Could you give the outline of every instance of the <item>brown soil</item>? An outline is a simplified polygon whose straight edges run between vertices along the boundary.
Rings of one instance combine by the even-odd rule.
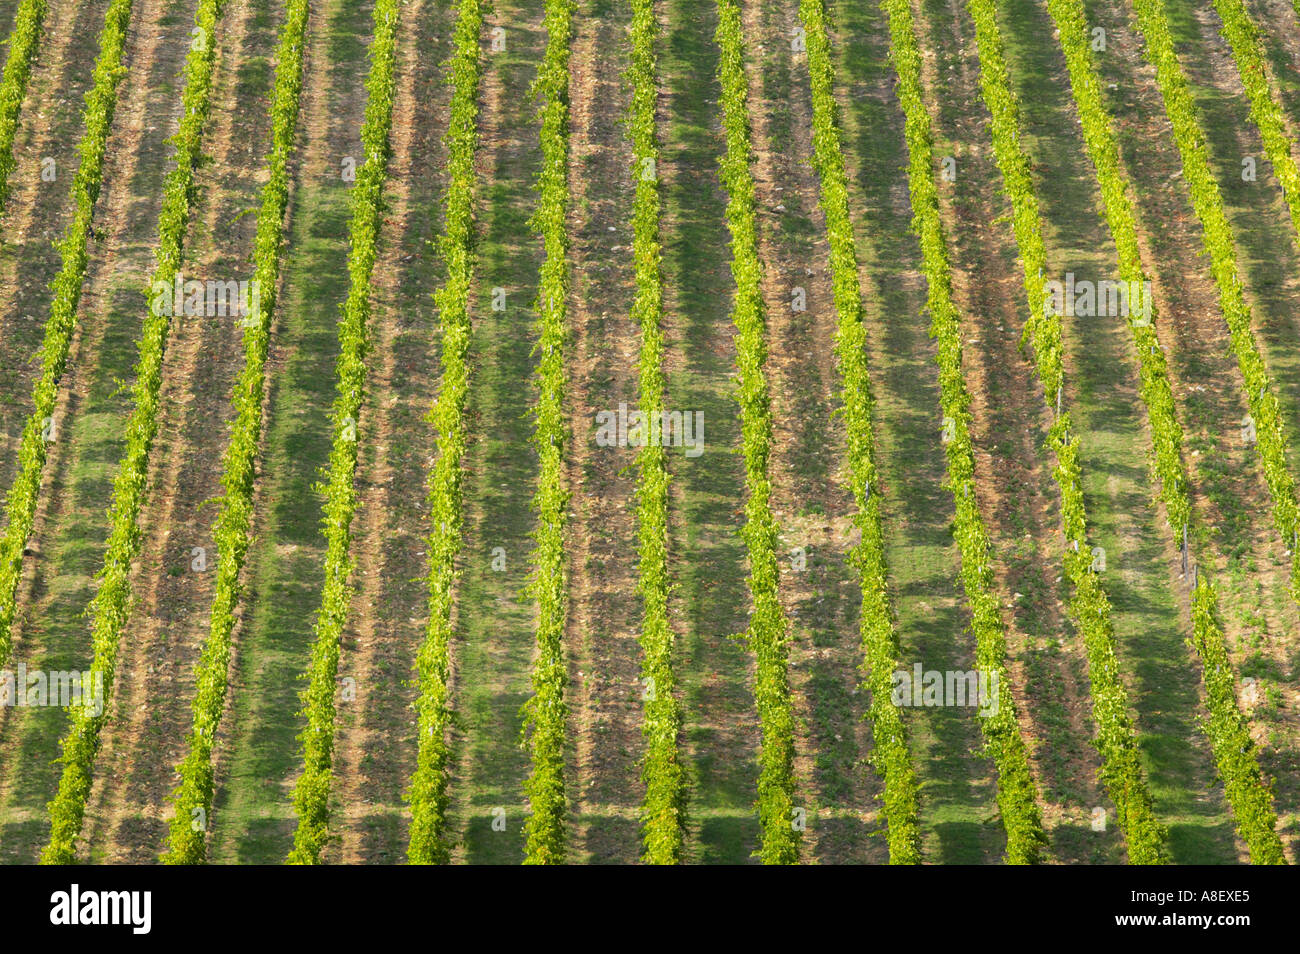
[[[631,224],[633,153],[623,127],[631,90],[622,79],[627,57],[626,16],[609,13],[597,18],[582,10],[575,14],[576,31],[570,54],[570,271],[573,281],[566,390],[571,423],[567,478],[570,502],[566,535],[570,605],[566,635],[570,673],[573,752],[571,806],[575,819],[575,856],[596,862],[634,862],[641,852],[637,814],[644,792],[639,773],[642,742],[640,603],[638,599],[635,450],[595,446],[594,423],[597,412],[637,403],[637,363],[641,336],[630,315],[634,292]]]
[[[396,863],[404,857],[408,816],[401,799],[416,759],[413,721],[415,657],[424,638],[427,513],[424,484],[434,452],[434,434],[420,423],[436,390],[437,369],[428,329],[435,319],[431,296],[410,291],[427,285],[417,269],[427,252],[424,244],[434,223],[424,211],[444,186],[442,136],[450,87],[440,80],[440,66],[447,55],[445,9],[425,0],[407,7],[400,46],[383,239],[373,278],[372,350],[368,404],[359,429],[365,443],[357,478],[360,503],[354,538],[356,596],[340,665],[340,679],[356,679],[356,702],[341,701],[335,760],[335,799],[340,806],[341,860],[345,863]]]

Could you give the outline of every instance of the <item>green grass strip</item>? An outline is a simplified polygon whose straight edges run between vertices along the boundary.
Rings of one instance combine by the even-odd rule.
[[[463,513],[462,506],[463,459],[466,445],[465,413],[469,389],[468,355],[471,337],[469,299],[473,270],[474,157],[478,141],[477,125],[483,16],[480,0],[460,0],[448,81],[452,87],[449,127],[446,136],[448,181],[445,199],[445,228],[439,244],[447,269],[446,281],[435,295],[441,323],[441,391],[429,417],[437,432],[438,454],[428,480],[431,529],[429,536],[429,617],[425,640],[417,660],[418,695],[418,760],[408,795],[412,810],[408,857],[411,864],[446,864],[450,859],[452,840],[447,830],[448,780],[451,754],[448,735],[452,716],[448,688],[456,559],[462,544]]]
[[[685,785],[679,750],[681,717],[672,662],[674,635],[668,616],[670,585],[668,566],[668,474],[663,446],[649,441],[637,452],[640,475],[638,487],[639,589],[643,602],[641,643],[646,684],[643,731],[647,746],[640,776],[647,787],[642,809],[643,862],[654,864],[677,864],[683,860],[685,837]],[[636,294],[631,315],[642,331],[639,364],[640,409],[647,420],[658,420],[665,407],[665,392],[660,221],[661,204],[658,181],[659,148],[656,135],[657,67],[655,48],[658,34],[654,0],[632,0],[632,59],[629,76],[633,86],[629,125],[633,146],[633,168],[636,184],[633,215]]]
[[[374,33],[370,52],[371,66],[366,82],[368,97],[360,137],[365,156],[352,193],[352,216],[350,224],[349,289],[338,326],[340,352],[336,364],[337,394],[332,413],[333,440],[326,483],[317,489],[324,493],[323,523],[326,542],[325,577],[303,703],[307,723],[299,737],[303,747],[304,771],[295,785],[293,799],[297,825],[289,864],[318,864],[329,837],[329,805],[335,725],[335,694],[340,645],[352,595],[351,523],[358,503],[354,482],[359,436],[359,421],[366,383],[367,324],[370,312],[371,280],[382,219],[383,191],[391,149],[390,138],[397,34],[401,0],[376,0],[373,12]]]
[[[1086,647],[1093,718],[1098,730],[1094,742],[1102,758],[1101,777],[1117,809],[1117,819],[1126,842],[1130,864],[1167,864],[1167,833],[1155,815],[1130,712],[1127,690],[1120,676],[1109,599],[1099,573],[1093,571],[1079,457],[1079,441],[1071,439],[1069,412],[1056,403],[1064,382],[1061,316],[1044,307],[1046,255],[1041,218],[1028,156],[1021,145],[1020,107],[1013,92],[998,24],[996,0],[966,0],[976,26],[982,94],[991,114],[994,154],[1013,208],[1013,227],[1021,259],[1037,373],[1047,404],[1059,409],[1047,440],[1057,460],[1053,475],[1061,495],[1066,548],[1064,555],[1065,571],[1073,589],[1069,608]]]
[[[31,65],[40,46],[47,7],[46,0],[22,0],[8,42],[9,48],[0,85],[0,210],[4,210],[10,191],[10,177],[16,165],[13,149],[21,106],[26,94]]]
[[[116,105],[118,87],[126,72],[122,59],[132,6],[131,0],[113,0],[106,12],[91,88],[87,94],[83,118],[84,133],[78,145],[80,160],[72,185],[73,215],[58,246],[61,267],[50,287],[52,298],[41,350],[41,374],[33,391],[33,409],[23,428],[18,456],[19,471],[6,497],[7,524],[0,542],[0,667],[6,666],[11,654],[18,585],[22,575],[23,553],[33,525],[47,453],[47,426],[53,419],[59,385],[69,355],[87,263],[87,247],[96,203],[101,187],[105,149]]]
[[[757,663],[755,694],[761,732],[758,802],[761,838],[758,855],[765,864],[797,864],[801,834],[792,821],[795,809],[794,750],[794,716],[788,673],[789,626],[779,601],[778,528],[770,507],[771,486],[768,473],[772,439],[770,397],[764,370],[767,355],[765,311],[761,292],[762,266],[758,252],[756,190],[750,167],[752,156],[748,115],[748,88],[744,65],[745,47],[740,11],[736,0],[719,0],[716,39],[720,52],[719,75],[727,150],[720,162],[722,183],[728,195],[727,214],[732,250],[731,270],[736,286],[732,317],[736,329],[737,397],[740,405],[747,488],[744,534],[749,560],[748,584],[753,604],[747,635]]]
[[[73,709],[70,727],[62,743],[62,773],[56,795],[49,805],[51,836],[40,857],[43,864],[66,864],[74,860],[104,723],[109,718],[120,640],[131,613],[131,566],[138,554],[141,538],[138,517],[146,496],[149,456],[156,433],[164,356],[172,319],[171,308],[160,308],[154,299],[144,320],[132,394],[135,402],[126,430],[126,449],[114,482],[110,532],[98,590],[89,607],[93,650],[92,673],[103,682],[102,708],[97,715],[91,702]],[[165,179],[153,284],[171,288],[182,264],[183,246],[195,190],[194,173],[201,159],[202,132],[208,115],[217,44],[217,29],[225,0],[202,0],[196,13],[197,36],[187,56],[179,131],[172,140],[176,148],[176,166]]]
[[[855,236],[849,210],[848,189],[834,89],[834,74],[824,0],[801,0],[800,13],[805,31],[813,110],[814,165],[820,180],[820,203],[826,218],[832,279],[838,321],[836,343],[848,453],[850,486],[857,509],[854,520],[862,538],[849,557],[858,570],[862,599],[860,626],[874,748],[871,760],[884,779],[883,800],[891,864],[915,864],[921,861],[916,777],[901,711],[892,701],[892,674],[898,669],[900,652],[889,599],[879,494],[870,491],[877,478],[872,420],[873,409]]]
[[[258,311],[244,317],[245,364],[232,394],[236,417],[225,453],[221,510],[213,531],[219,555],[209,633],[196,668],[196,694],[192,703],[193,721],[186,757],[178,768],[181,780],[172,796],[174,815],[170,825],[169,847],[161,860],[175,864],[204,863],[214,789],[212,752],[225,703],[236,609],[244,592],[239,579],[251,541],[256,458],[261,434],[267,352],[277,297],[285,217],[290,191],[289,163],[298,123],[304,41],[309,12],[309,0],[289,0],[278,46],[276,79],[271,109],[273,127],[268,179],[263,187],[254,246],[254,278]]]
[[[546,254],[540,269],[537,314],[539,364],[537,374],[539,390],[533,439],[539,455],[540,473],[533,505],[539,515],[529,590],[539,609],[535,659],[532,677],[534,694],[526,704],[526,727],[533,768],[525,785],[531,810],[525,825],[525,864],[563,864],[566,850],[566,803],[564,769],[567,709],[563,691],[567,678],[563,639],[567,616],[564,533],[568,495],[564,486],[565,388],[564,347],[567,333],[568,247],[567,231],[569,135],[568,124],[568,70],[574,0],[547,0],[545,15],[547,46],[533,91],[540,99],[542,169],[537,182],[538,202],[530,223],[542,237]]]
[[[1285,863],[1270,793],[1262,775],[1249,727],[1235,700],[1233,672],[1219,618],[1216,592],[1206,572],[1197,571],[1191,593],[1194,646],[1201,660],[1210,719],[1204,724],[1239,832],[1255,863]],[[1097,174],[1109,230],[1117,247],[1121,280],[1141,283],[1147,280],[1141,259],[1137,228],[1121,166],[1118,143],[1111,127],[1089,43],[1089,26],[1081,0],[1048,0],[1048,9],[1058,29],[1087,148]],[[1154,331],[1155,309],[1152,305],[1151,320],[1129,321],[1140,366],[1140,393],[1147,409],[1155,448],[1154,473],[1171,531],[1180,540],[1192,516],[1188,477],[1181,458],[1183,432],[1175,414],[1174,401],[1167,375],[1167,359]]]
[[[960,551],[962,583],[972,615],[971,631],[975,634],[977,666],[999,686],[997,710],[979,723],[998,772],[997,799],[1007,837],[1006,860],[1013,864],[1037,863],[1046,840],[1026,747],[1020,732],[1005,662],[1005,636],[993,587],[990,545],[976,499],[974,454],[970,436],[970,399],[963,380],[960,318],[953,302],[948,252],[935,180],[932,133],[921,86],[921,59],[908,0],[885,0],[881,5],[888,15],[891,33],[891,57],[900,82],[899,96],[904,113],[909,159],[909,182],[915,229],[920,239],[927,282],[932,337],[938,339],[938,360],[946,442],[947,474],[957,510],[953,533]]]

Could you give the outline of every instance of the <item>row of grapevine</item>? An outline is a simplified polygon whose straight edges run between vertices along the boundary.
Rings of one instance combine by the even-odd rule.
[[[335,725],[335,694],[340,645],[352,595],[351,523],[358,503],[354,482],[358,447],[359,419],[365,393],[367,337],[372,275],[382,217],[383,187],[387,176],[400,0],[377,0],[373,10],[374,33],[370,51],[371,64],[366,83],[368,98],[360,137],[366,160],[356,172],[350,226],[349,289],[338,326],[340,353],[336,361],[337,395],[332,412],[333,439],[326,482],[317,489],[324,494],[323,523],[326,542],[325,576],[303,703],[307,723],[299,737],[303,749],[304,769],[295,786],[293,799],[297,823],[289,864],[318,864],[329,835],[329,805]]]
[[[995,158],[1012,205],[1013,230],[1020,253],[1029,311],[1028,327],[1034,351],[1038,378],[1048,405],[1058,409],[1048,440],[1056,459],[1053,475],[1060,491],[1066,549],[1064,554],[1065,572],[1073,589],[1069,610],[1083,639],[1088,661],[1093,720],[1097,728],[1095,743],[1102,758],[1101,776],[1117,810],[1119,826],[1125,838],[1130,864],[1165,864],[1167,833],[1155,815],[1116,654],[1110,604],[1099,574],[1093,571],[1079,457],[1079,442],[1070,438],[1070,415],[1056,402],[1064,383],[1061,316],[1043,307],[1046,257],[1040,213],[1027,155],[1021,145],[1019,105],[1011,86],[994,0],[967,0],[976,28],[982,94],[991,114]]]
[[[866,340],[855,236],[849,211],[847,182],[834,90],[834,73],[824,0],[800,0],[800,15],[805,32],[813,111],[813,162],[820,181],[820,203],[826,218],[832,280],[838,322],[835,349],[842,383],[841,396],[847,443],[850,487],[857,509],[854,520],[862,538],[849,557],[858,570],[862,598],[860,627],[873,740],[872,762],[884,779],[884,809],[891,864],[914,864],[920,861],[916,775],[909,752],[906,728],[900,709],[892,701],[892,675],[898,667],[899,648],[889,600],[879,495],[870,489],[877,481],[872,423],[873,404],[866,353]]]
[[[750,167],[752,157],[743,29],[737,0],[718,0],[719,21],[715,36],[720,50],[719,73],[727,151],[720,161],[722,182],[728,197],[727,214],[732,250],[731,268],[736,287],[732,318],[736,329],[737,395],[740,406],[747,489],[745,536],[749,562],[748,583],[753,604],[747,635],[757,663],[755,694],[761,730],[761,742],[758,802],[761,833],[760,859],[767,864],[793,864],[798,862],[800,833],[792,822],[795,805],[793,706],[788,675],[789,626],[779,601],[778,528],[770,508],[771,487],[768,472],[772,438],[770,398],[764,371],[766,359],[766,319],[761,292],[762,267],[758,252],[756,190]]]
[[[13,148],[22,103],[26,93],[31,65],[41,41],[47,5],[46,0],[21,0],[8,41],[9,48],[0,85],[0,211],[6,206],[10,187],[10,177],[16,165]]]
[[[225,453],[221,509],[213,531],[219,555],[209,633],[196,669],[196,694],[192,703],[193,723],[184,760],[179,767],[180,781],[172,797],[174,811],[165,863],[194,864],[205,861],[207,821],[211,813],[214,786],[212,752],[226,697],[235,615],[242,593],[240,575],[251,540],[255,463],[261,434],[266,360],[277,295],[285,216],[290,192],[289,163],[298,122],[305,32],[309,14],[309,0],[290,0],[278,44],[276,78],[271,108],[272,142],[268,160],[268,178],[262,190],[253,251],[258,311],[244,317],[245,365],[232,393],[236,417]]]
[[[532,677],[534,694],[526,704],[532,769],[526,785],[531,811],[525,827],[527,864],[556,864],[564,862],[566,846],[566,803],[564,769],[567,711],[563,688],[567,678],[563,639],[567,616],[567,590],[565,576],[564,526],[568,495],[564,483],[563,446],[566,426],[563,408],[565,389],[564,347],[567,332],[568,256],[567,216],[569,143],[568,72],[574,0],[547,0],[545,14],[547,45],[534,88],[540,99],[542,168],[537,183],[538,203],[530,222],[542,238],[545,254],[540,271],[537,311],[539,366],[534,441],[539,455],[540,473],[533,504],[538,516],[530,591],[538,606],[535,661]]]
[[[1247,722],[1237,706],[1234,689],[1235,680],[1218,614],[1216,593],[1205,571],[1197,572],[1192,589],[1193,644],[1201,659],[1210,719],[1204,723],[1239,831],[1255,863],[1282,863],[1284,858],[1269,790],[1262,776]],[[1048,9],[1058,29],[1086,145],[1100,185],[1109,230],[1118,249],[1121,280],[1145,282],[1136,224],[1120,165],[1118,144],[1111,127],[1089,43],[1090,35],[1082,0],[1048,0]],[[1181,458],[1182,430],[1174,411],[1174,402],[1166,368],[1166,358],[1154,331],[1154,307],[1151,321],[1130,321],[1140,367],[1140,393],[1147,409],[1155,448],[1154,469],[1170,530],[1181,537],[1192,516],[1189,483]]]
[[[998,802],[1007,837],[1007,860],[1014,864],[1036,863],[1046,839],[1026,747],[1020,732],[1005,662],[1005,636],[992,583],[990,546],[975,495],[974,456],[970,435],[970,399],[963,380],[960,318],[953,302],[949,261],[934,173],[932,133],[921,86],[921,59],[908,0],[883,0],[891,30],[891,56],[899,81],[899,96],[905,114],[913,227],[919,236],[927,282],[932,337],[937,338],[942,410],[944,416],[948,480],[957,506],[954,533],[961,555],[961,576],[972,619],[978,669],[1000,685],[999,704],[993,714],[979,721],[998,773]]]
[[[42,371],[33,391],[33,408],[24,425],[18,456],[19,471],[6,497],[7,524],[0,542],[0,668],[8,662],[12,648],[12,631],[16,610],[17,588],[22,575],[24,549],[33,526],[48,449],[47,442],[57,400],[58,387],[68,360],[87,262],[87,247],[100,188],[106,144],[116,105],[118,87],[126,72],[122,59],[133,0],[113,0],[106,12],[91,88],[87,94],[83,118],[84,133],[78,145],[80,162],[72,183],[73,215],[58,246],[61,268],[50,286],[52,297],[40,355]]]
[[[1250,114],[1260,132],[1266,154],[1282,187],[1289,207],[1293,225],[1300,236],[1300,169],[1292,153],[1292,141],[1287,132],[1283,111],[1272,92],[1265,58],[1260,42],[1258,29],[1249,16],[1243,0],[1215,0],[1215,5],[1223,25],[1223,33],[1229,42],[1241,78],[1250,103]]]
[[[418,657],[418,759],[409,793],[412,815],[408,855],[412,864],[444,864],[450,860],[451,841],[446,828],[447,789],[451,755],[448,736],[451,720],[449,689],[453,594],[456,578],[455,562],[462,543],[462,464],[466,441],[464,418],[469,390],[468,354],[471,336],[469,301],[473,271],[473,216],[479,85],[481,77],[481,37],[483,18],[480,0],[460,0],[448,77],[452,88],[449,125],[446,136],[448,181],[445,200],[445,227],[439,245],[447,270],[446,281],[435,295],[441,323],[441,391],[431,413],[439,450],[428,480],[431,529],[428,540],[429,564],[429,619],[424,643]]]
[[[1156,68],[1156,75],[1183,163],[1183,169],[1219,293],[1220,306],[1230,329],[1230,340],[1243,380],[1256,436],[1256,446],[1272,498],[1275,526],[1291,552],[1291,586],[1293,595],[1300,601],[1300,547],[1294,546],[1300,522],[1295,480],[1287,464],[1287,445],[1278,402],[1270,387],[1268,372],[1253,335],[1250,310],[1239,277],[1236,246],[1223,200],[1208,160],[1208,149],[1185,74],[1178,63],[1167,17],[1159,0],[1136,0],[1135,7],[1146,43],[1147,55]],[[1260,123],[1277,176],[1283,183],[1298,229],[1300,225],[1300,178],[1275,107],[1271,125],[1259,99],[1272,106],[1264,74],[1244,68],[1249,61],[1241,56],[1248,39],[1253,42],[1249,21],[1234,21],[1224,20],[1251,96],[1253,114]],[[1218,0],[1219,4],[1245,18],[1239,0]],[[1262,70],[1262,62],[1251,62],[1252,67]]]
[[[98,714],[90,703],[73,709],[71,724],[61,744],[63,769],[55,799],[50,802],[51,838],[41,855],[42,863],[69,863],[74,859],[102,729],[109,716],[120,640],[131,611],[131,566],[138,554],[141,537],[138,520],[146,495],[149,458],[157,427],[163,361],[172,317],[150,307],[144,320],[132,393],[135,403],[126,429],[126,449],[114,482],[110,532],[97,592],[90,605],[93,654],[92,673],[103,681],[103,705]],[[209,107],[216,52],[217,29],[225,0],[201,0],[196,16],[197,35],[187,57],[179,129],[173,139],[176,149],[176,166],[165,178],[153,283],[171,287],[182,264],[183,248],[195,186],[194,174],[201,157],[202,134]]]
[[[650,691],[645,693],[643,732],[647,746],[641,773],[646,789],[642,813],[643,861],[656,864],[675,864],[683,860],[685,789],[679,750],[681,717],[672,662],[674,635],[667,616],[670,587],[668,564],[668,475],[664,449],[650,441],[637,453],[640,472],[638,489],[639,589],[643,602],[641,645],[644,655],[642,672]],[[664,409],[663,314],[660,232],[660,198],[657,172],[659,152],[656,134],[656,42],[658,34],[654,0],[632,0],[631,63],[632,102],[629,119],[636,187],[633,214],[636,294],[631,313],[642,333],[639,360],[640,411],[654,421]]]

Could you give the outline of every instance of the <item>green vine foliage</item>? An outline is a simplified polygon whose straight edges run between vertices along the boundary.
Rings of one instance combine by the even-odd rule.
[[[813,111],[814,166],[820,181],[820,203],[826,219],[832,280],[837,316],[836,354],[839,367],[851,490],[857,509],[854,519],[862,540],[849,556],[858,571],[862,596],[861,635],[873,738],[872,762],[884,780],[883,802],[891,864],[915,864],[921,861],[918,816],[918,788],[901,711],[892,701],[892,673],[898,669],[899,648],[889,599],[879,494],[870,490],[877,482],[872,416],[873,403],[866,353],[866,340],[855,237],[849,210],[848,187],[834,92],[834,72],[824,0],[801,0],[800,13],[805,32]]]
[[[1201,660],[1210,717],[1204,724],[1240,835],[1249,847],[1252,860],[1259,865],[1285,862],[1270,792],[1259,767],[1255,746],[1233,693],[1234,678],[1218,613],[1216,592],[1203,569],[1197,573],[1191,595],[1194,646]],[[1120,163],[1118,144],[1102,99],[1101,82],[1092,59],[1086,15],[1081,0],[1048,0],[1048,8],[1058,30],[1087,149],[1097,174],[1109,230],[1118,249],[1120,276],[1125,281],[1146,281],[1139,248],[1137,228]],[[1147,410],[1155,448],[1154,472],[1170,530],[1180,538],[1191,518],[1189,481],[1181,460],[1182,429],[1175,416],[1172,392],[1167,375],[1166,357],[1156,338],[1154,306],[1150,322],[1130,322],[1140,369],[1140,392]]]
[[[110,514],[111,527],[97,592],[90,606],[93,658],[91,671],[104,684],[103,708],[97,713],[90,703],[73,710],[70,727],[62,742],[62,772],[56,797],[48,804],[52,833],[41,857],[43,864],[71,863],[82,825],[103,724],[108,720],[121,636],[129,618],[131,606],[130,567],[138,554],[141,537],[137,519],[145,498],[150,451],[156,434],[163,361],[172,317],[150,308],[143,324],[133,392],[134,406],[126,429],[126,449],[115,479]],[[172,141],[176,148],[176,165],[164,183],[154,284],[172,285],[182,263],[183,247],[195,187],[194,172],[201,159],[202,134],[208,113],[216,53],[216,36],[225,0],[201,0],[195,22],[205,41],[193,44],[187,57],[180,127]]]
[[[12,629],[15,617],[17,589],[23,571],[23,553],[33,525],[47,454],[46,421],[53,421],[59,386],[68,359],[87,262],[87,245],[100,188],[107,139],[115,111],[118,87],[126,72],[122,60],[132,5],[131,0],[113,0],[106,12],[104,26],[99,37],[99,51],[83,115],[84,133],[78,145],[80,160],[72,185],[73,215],[57,247],[61,266],[51,285],[51,303],[40,353],[41,372],[33,391],[33,409],[26,420],[20,440],[17,475],[6,496],[6,525],[0,541],[0,668],[8,662],[12,649]]]
[[[1294,598],[1300,599],[1300,547],[1293,546],[1300,523],[1296,484],[1287,463],[1287,444],[1278,401],[1271,388],[1267,369],[1252,332],[1250,311],[1239,277],[1236,246],[1222,196],[1209,163],[1209,151],[1187,80],[1178,62],[1165,11],[1160,2],[1135,2],[1139,26],[1146,41],[1147,58],[1152,61],[1183,164],[1183,169],[1219,293],[1220,306],[1230,329],[1231,346],[1243,378],[1250,414],[1256,430],[1256,447],[1273,502],[1274,525],[1291,552],[1291,587]],[[1300,178],[1282,122],[1280,110],[1271,98],[1258,41],[1240,0],[1215,0],[1251,103],[1251,113],[1262,134],[1267,154],[1284,189],[1294,223],[1300,237]]]
[[[8,42],[9,48],[0,85],[0,211],[6,206],[10,188],[10,177],[16,165],[13,149],[22,103],[26,93],[31,65],[40,46],[47,7],[47,0],[23,0],[17,11]]]
[[[1250,114],[1261,134],[1265,152],[1284,191],[1294,228],[1300,237],[1300,169],[1292,153],[1293,142],[1287,131],[1283,111],[1272,91],[1265,57],[1260,42],[1259,29],[1250,17],[1243,0],[1215,0],[1215,7],[1221,19],[1223,33],[1229,43],[1250,104]]]
[[[793,864],[798,862],[801,833],[795,824],[794,717],[788,674],[789,626],[779,602],[778,529],[770,508],[771,485],[768,473],[772,439],[770,399],[764,371],[766,321],[761,293],[762,268],[758,252],[755,184],[750,169],[752,154],[748,116],[748,91],[744,65],[744,35],[737,0],[718,0],[719,23],[716,31],[726,152],[720,161],[722,183],[728,196],[727,219],[731,235],[732,273],[736,288],[732,319],[736,330],[737,393],[740,409],[747,492],[743,537],[747,546],[750,569],[748,583],[753,605],[747,635],[757,663],[755,694],[761,732],[758,810],[761,830],[760,859],[766,864]]]
[[[448,864],[452,845],[446,818],[451,751],[448,737],[451,721],[449,682],[451,670],[452,610],[456,577],[455,562],[462,543],[462,464],[466,443],[464,418],[469,390],[468,355],[471,337],[469,299],[473,270],[474,157],[477,145],[478,93],[481,75],[480,37],[484,18],[480,0],[460,0],[448,81],[452,87],[449,125],[445,140],[448,152],[445,227],[439,246],[447,268],[447,279],[435,296],[441,324],[442,385],[430,417],[437,435],[438,451],[428,482],[431,529],[429,536],[429,623],[417,662],[418,696],[418,745],[417,764],[408,795],[413,813],[407,857],[412,864]]]
[[[376,0],[373,12],[374,34],[370,52],[371,64],[366,83],[368,98],[360,136],[366,159],[356,173],[350,226],[349,289],[338,327],[340,350],[336,365],[337,393],[332,416],[333,440],[324,492],[325,577],[303,704],[306,724],[299,738],[303,748],[304,770],[293,789],[297,826],[289,864],[318,864],[329,837],[329,799],[332,781],[336,683],[340,644],[352,595],[351,524],[356,508],[355,474],[360,413],[365,393],[367,337],[372,275],[383,208],[383,190],[390,153],[389,139],[394,92],[395,47],[401,0]]]
[[[1065,570],[1072,587],[1071,614],[1085,646],[1088,661],[1093,718],[1098,730],[1094,741],[1102,758],[1101,776],[1115,806],[1132,864],[1167,864],[1167,832],[1156,818],[1129,710],[1127,691],[1119,673],[1109,599],[1099,573],[1093,572],[1077,440],[1071,440],[1069,413],[1058,413],[1047,440],[1057,460],[1053,473],[1060,492],[1066,543]],[[967,0],[976,27],[982,93],[991,115],[995,158],[1012,205],[1014,233],[1020,253],[1038,378],[1049,407],[1056,404],[1064,379],[1061,317],[1043,306],[1046,257],[1040,213],[1027,154],[1021,146],[1020,108],[1013,92],[997,20],[997,0]]]
[[[565,861],[567,809],[564,774],[567,709],[563,691],[567,676],[563,640],[567,610],[564,529],[568,495],[564,485],[563,447],[566,423],[562,406],[565,392],[564,353],[567,320],[568,242],[566,227],[568,187],[568,68],[574,0],[547,0],[545,15],[547,46],[534,89],[540,100],[542,169],[536,186],[540,197],[531,222],[544,241],[545,256],[541,268],[537,306],[539,398],[535,410],[534,440],[540,459],[539,483],[532,503],[538,514],[530,591],[539,609],[532,696],[526,705],[528,739],[533,769],[525,785],[532,811],[525,825],[525,864],[557,864]]]
[[[685,837],[685,785],[679,750],[681,718],[672,663],[674,636],[668,617],[670,582],[668,567],[668,475],[664,449],[649,442],[638,451],[639,476],[637,514],[639,553],[639,589],[643,602],[641,644],[645,685],[643,734],[647,745],[640,775],[647,789],[642,809],[643,862],[654,864],[676,864],[683,861]],[[652,421],[664,410],[665,395],[662,286],[658,174],[659,151],[656,136],[656,42],[658,33],[654,0],[632,0],[631,65],[632,103],[628,119],[633,148],[632,174],[636,181],[633,216],[636,293],[631,316],[641,330],[641,347],[638,362],[641,411]]]
[[[951,439],[946,442],[947,476],[957,509],[953,532],[961,555],[961,578],[971,613],[978,669],[996,679],[1001,688],[997,711],[980,721],[986,744],[998,771],[998,803],[1007,837],[1007,862],[1014,864],[1036,863],[1046,842],[1036,786],[1030,770],[1027,749],[1020,732],[1005,663],[1005,637],[993,587],[990,546],[975,494],[973,449],[969,432],[969,396],[963,381],[960,319],[952,299],[950,267],[933,168],[933,141],[921,84],[921,59],[908,0],[883,0],[891,31],[891,58],[897,74],[909,154],[909,182],[915,232],[919,235],[928,287],[928,307],[931,317],[931,336],[937,339],[942,411],[950,426]]]
[[[176,864],[204,863],[214,789],[212,753],[226,698],[236,609],[243,595],[239,578],[251,540],[256,457],[261,434],[267,353],[277,297],[285,216],[290,193],[289,167],[299,115],[304,39],[309,13],[309,0],[289,0],[278,46],[276,78],[271,108],[272,144],[268,159],[268,178],[262,190],[254,246],[254,277],[259,311],[244,317],[244,365],[231,399],[236,414],[224,459],[221,508],[213,533],[218,551],[215,591],[208,633],[196,671],[196,693],[192,705],[193,720],[184,761],[177,767],[181,779],[171,798],[174,810],[164,862]]]

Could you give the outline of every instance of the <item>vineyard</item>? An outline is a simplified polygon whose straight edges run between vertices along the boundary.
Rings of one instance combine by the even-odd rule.
[[[9,864],[1296,864],[1300,836],[1300,4],[1272,0],[0,0],[0,493],[0,859]]]

